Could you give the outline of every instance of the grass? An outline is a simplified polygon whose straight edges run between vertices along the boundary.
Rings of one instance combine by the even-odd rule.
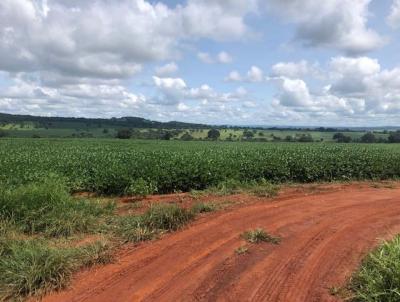
[[[196,202],[192,207],[192,212],[196,214],[207,213],[215,211],[217,209],[217,205],[214,203]]]
[[[14,189],[0,188],[0,217],[4,220],[8,220],[12,219],[16,225],[18,225],[23,232],[29,234],[35,234],[42,233],[49,237],[70,236],[77,233],[89,232],[95,228],[100,217],[113,211],[113,206],[111,203],[104,205],[82,199],[75,199],[70,196],[66,186],[61,180],[51,177],[40,182],[18,187]]]
[[[103,242],[97,242],[84,247],[63,249],[51,246],[46,240],[40,239],[18,240],[7,239],[3,237],[0,243],[0,283],[0,300],[15,300],[30,296],[41,295],[50,291],[64,288],[69,282],[73,273],[81,268],[110,262],[112,259],[111,249]]]
[[[117,218],[116,227],[113,229],[116,235],[126,242],[137,242],[151,240],[157,237],[161,232],[175,231],[179,229],[195,218],[196,213],[190,210],[184,209],[175,204],[157,204],[151,206],[144,214],[136,216],[129,216]]]
[[[250,251],[249,250],[247,246],[242,246],[238,247],[236,250],[235,248],[235,252],[237,255],[241,255],[246,254]]]
[[[391,302],[400,301],[400,234],[391,241],[386,241],[378,248],[367,256],[364,260],[359,270],[354,276],[351,281],[350,288],[354,293],[354,297],[353,301],[380,302]]]
[[[193,196],[211,195],[224,196],[244,193],[254,195],[260,197],[273,197],[277,195],[279,191],[279,186],[271,183],[264,179],[249,181],[239,181],[232,179],[228,179],[228,180],[221,182],[216,186],[209,187],[209,188],[203,191],[192,191]]]
[[[274,244],[279,244],[281,240],[281,238],[279,237],[275,237],[267,233],[262,229],[258,228],[254,230],[250,230],[245,232],[241,235],[243,239],[250,243],[254,243],[257,244],[263,242],[268,242]]]

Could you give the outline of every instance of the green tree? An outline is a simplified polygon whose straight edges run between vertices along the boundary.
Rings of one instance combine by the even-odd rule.
[[[216,129],[212,129],[210,130],[209,130],[207,135],[208,139],[216,140],[219,139],[220,135],[220,132]]]
[[[122,129],[118,130],[116,137],[120,139],[130,139],[132,136],[132,131],[129,129]]]
[[[361,137],[361,142],[364,143],[375,143],[377,139],[376,140],[376,136],[371,132],[369,132],[365,134]]]

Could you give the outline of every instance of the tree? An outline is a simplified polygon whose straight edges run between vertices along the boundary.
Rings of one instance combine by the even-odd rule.
[[[302,134],[298,140],[300,142],[312,142],[314,141],[311,135],[312,134]]]
[[[253,132],[249,130],[245,130],[243,133],[243,135],[246,139],[250,139],[254,137],[254,133]]]
[[[194,139],[192,135],[191,135],[187,132],[185,133],[181,136],[181,140],[186,141],[190,141]]]
[[[352,139],[350,136],[347,136],[342,133],[336,133],[335,135],[334,133],[333,139],[337,141],[339,143],[349,143],[353,140]]]
[[[220,136],[220,132],[216,129],[213,129],[209,130],[207,135],[208,139],[217,140]]]
[[[0,129],[0,139],[2,137],[6,137],[7,135],[8,134],[4,131]]]
[[[395,132],[391,132],[388,139],[389,143],[400,143],[400,130],[399,130]]]
[[[171,139],[173,136],[171,132],[167,131],[168,132],[163,133],[161,137],[162,140],[171,140]]]
[[[132,135],[132,131],[129,129],[122,129],[118,130],[118,131],[116,135],[117,138],[122,139],[130,139]]]
[[[365,134],[361,137],[361,142],[364,143],[374,143],[376,142],[376,138],[374,134],[371,132],[369,132]]]

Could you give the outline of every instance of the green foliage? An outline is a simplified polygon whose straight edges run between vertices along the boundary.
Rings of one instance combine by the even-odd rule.
[[[152,183],[141,178],[138,179],[133,181],[132,182],[126,189],[125,192],[126,195],[131,195],[136,196],[140,198],[143,198],[156,192],[158,190],[157,189],[156,185]]]
[[[207,135],[208,139],[215,140],[217,140],[220,136],[221,135],[219,131],[216,129],[212,129],[208,131]]]
[[[132,135],[132,131],[129,129],[122,129],[118,130],[118,131],[116,135],[116,138],[123,139],[130,139]]]
[[[376,136],[371,132],[369,132],[365,134],[360,138],[362,139],[360,139],[362,143],[375,143],[377,141]]]
[[[157,186],[157,193],[164,194],[179,191],[202,190],[228,180],[242,183],[264,179],[272,183],[289,182],[340,181],[346,180],[387,179],[400,177],[400,146],[396,144],[385,145],[349,144],[330,144],[310,143],[306,144],[268,143],[224,143],[202,142],[161,141],[109,140],[74,140],[22,139],[14,140],[5,138],[0,141],[0,182],[11,187],[38,181],[52,172],[66,179],[70,191],[96,192],[102,194],[124,194],[127,188],[140,179]]]
[[[267,233],[262,229],[260,228],[256,228],[258,229],[252,230],[246,231],[246,232],[242,234],[242,238],[249,242],[250,243],[255,243],[257,244],[263,242],[267,242],[275,244],[279,244],[281,240],[279,237],[275,237]]]
[[[33,183],[13,189],[5,189],[3,186],[0,190],[0,218],[4,220],[12,220],[26,233],[32,234],[39,233],[44,233],[48,236],[69,236],[75,233],[84,232],[88,232],[94,228],[99,217],[109,212],[112,208],[104,207],[98,204],[81,199],[79,200],[73,199],[69,194],[63,182],[53,177],[41,181],[37,183]]]
[[[396,236],[392,241],[383,243],[380,247],[368,255],[363,262],[361,267],[352,280],[351,287],[355,294],[354,301],[377,302],[393,302],[400,301],[400,236]]]

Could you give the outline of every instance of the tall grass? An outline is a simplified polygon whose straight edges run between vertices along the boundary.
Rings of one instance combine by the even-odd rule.
[[[386,241],[378,248],[367,256],[364,260],[359,270],[352,279],[351,288],[354,291],[355,295],[354,301],[379,302],[391,302],[400,301],[400,236],[396,236],[392,241]]]
[[[139,242],[153,239],[161,233],[167,231],[175,231],[182,227],[190,221],[194,219],[196,214],[193,211],[181,208],[174,204],[158,204],[150,206],[152,207],[143,214],[138,216],[130,216],[118,218],[115,229],[116,235],[127,242]]]
[[[14,189],[0,188],[0,218],[7,220],[12,219],[17,225],[21,227],[22,231],[30,234],[43,233],[49,236],[69,236],[75,233],[88,232],[95,227],[99,217],[111,211],[112,207],[108,206],[104,207],[99,204],[82,199],[78,200],[71,197],[64,183],[54,178],[48,178],[40,182],[18,187]]]
[[[73,273],[82,267],[86,267],[98,264],[102,264],[110,262],[112,258],[109,247],[104,242],[98,242],[84,247],[63,249],[50,246],[45,240],[32,239],[28,240],[4,240],[0,241],[0,300],[15,300],[23,297],[43,294],[52,290],[62,289],[68,284]]]

